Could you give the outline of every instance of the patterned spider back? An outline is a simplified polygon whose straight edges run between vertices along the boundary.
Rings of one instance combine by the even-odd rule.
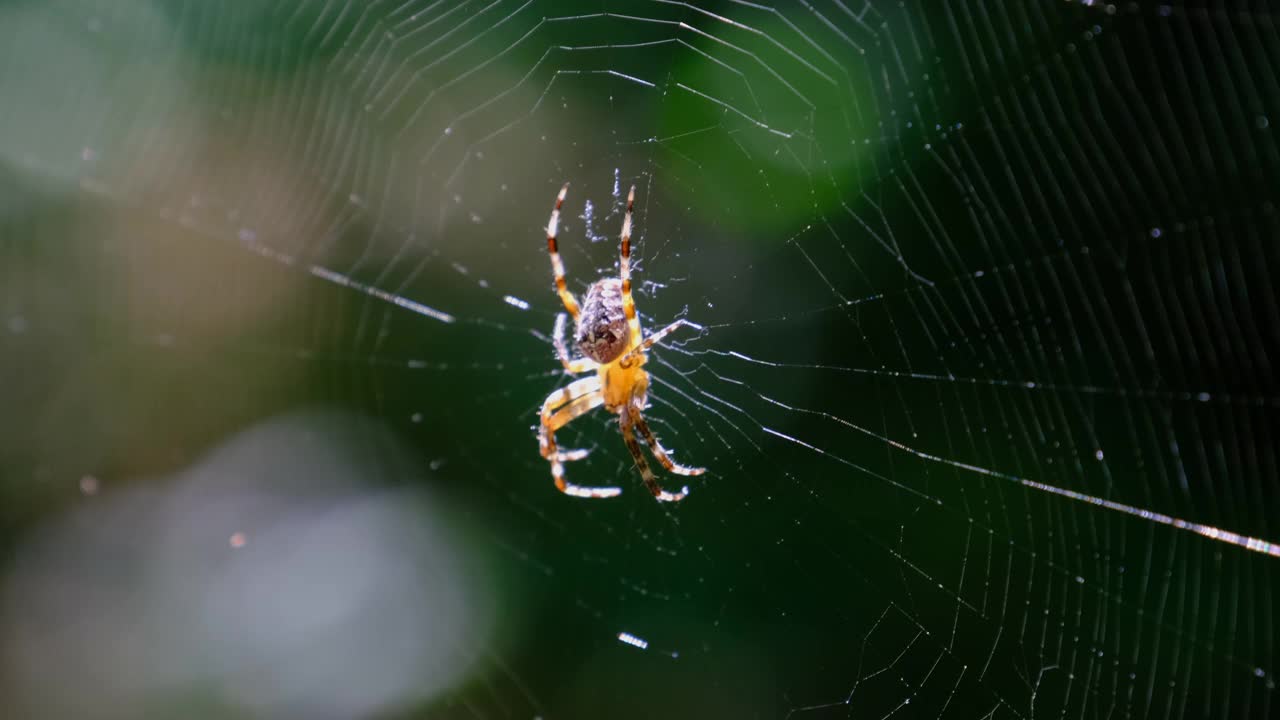
[[[602,364],[610,363],[622,355],[628,348],[630,339],[628,325],[623,306],[622,281],[617,278],[605,278],[590,286],[583,302],[580,314],[576,320],[574,338],[577,347],[584,356]]]

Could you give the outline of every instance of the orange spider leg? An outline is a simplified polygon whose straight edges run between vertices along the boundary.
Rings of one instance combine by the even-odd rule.
[[[639,407],[636,407],[634,413],[634,426],[644,440],[657,460],[669,471],[675,474],[686,476],[698,476],[705,472],[706,468],[696,468],[684,466],[674,462],[666,451],[660,444],[643,418]]]
[[[666,502],[677,502],[684,499],[688,494],[688,486],[683,487],[678,493],[672,493],[662,489],[643,455],[632,429],[637,415],[631,407],[626,407],[619,415],[619,420],[624,440],[646,485],[657,501]]]
[[[543,402],[540,418],[539,442],[542,456],[550,461],[553,479],[558,490],[566,494],[577,497],[596,498],[614,497],[621,493],[621,489],[616,487],[586,487],[570,484],[565,480],[563,462],[580,459],[588,454],[586,450],[559,450],[554,439],[555,431],[577,417],[603,404],[604,398],[600,391],[601,383],[598,375],[580,379],[553,393]]]
[[[579,313],[579,307],[577,301],[567,287],[565,276],[565,269],[558,250],[557,240],[558,224],[561,207],[567,193],[568,183],[564,184],[559,193],[547,227],[547,239],[548,251],[551,259],[556,289],[566,309],[571,316],[576,319]]]
[[[555,445],[554,438],[554,432],[578,417],[602,405],[604,401],[603,395],[597,391],[577,398],[553,413],[549,418],[546,429],[551,445],[554,449],[554,458],[562,462],[575,461],[586,457],[589,453],[587,449],[564,450]]]
[[[652,334],[632,350],[622,359],[621,363],[624,367],[630,364],[631,357],[645,352],[658,343],[668,335],[683,326],[700,331],[703,330],[703,326],[684,319],[680,319],[673,322],[656,333]]]
[[[631,236],[635,186],[633,185],[628,192],[627,203],[620,240],[620,277],[622,285],[622,296],[624,313],[629,326],[630,340],[628,344],[632,347],[638,346],[642,338],[641,330],[632,293],[632,287],[630,271]],[[622,367],[627,367],[633,359],[628,356]]]
[[[551,427],[551,420],[553,411],[584,396],[599,392],[601,385],[598,376],[579,379],[552,393],[545,399],[540,412],[540,423],[539,438],[540,450],[543,457],[550,459],[565,454],[558,451],[554,439],[553,430],[548,431]],[[574,454],[579,451],[569,451]]]

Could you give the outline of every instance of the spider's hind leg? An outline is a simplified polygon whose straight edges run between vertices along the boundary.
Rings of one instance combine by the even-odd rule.
[[[628,193],[623,226],[620,236],[619,261],[620,278],[622,287],[623,311],[628,324],[630,337],[628,342],[633,346],[639,344],[643,338],[632,292],[632,282],[630,270],[631,242],[632,223],[635,193],[635,188],[633,184]]]
[[[566,309],[572,317],[577,318],[580,310],[578,303],[567,287],[563,262],[559,253],[557,240],[559,219],[562,205],[568,190],[568,183],[565,183],[559,192],[546,229],[548,250],[553,270],[553,277],[556,289]]]

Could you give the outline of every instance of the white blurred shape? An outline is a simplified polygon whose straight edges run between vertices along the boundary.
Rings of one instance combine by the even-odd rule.
[[[0,98],[4,98],[0,122],[0,166],[21,169],[53,190],[76,191],[86,163],[97,163],[102,156],[96,148],[126,150],[121,156],[106,158],[118,173],[138,173],[137,147],[143,140],[154,146],[163,141],[159,118],[171,115],[175,106],[188,104],[180,79],[180,56],[173,42],[173,30],[163,13],[150,2],[113,3],[108,21],[97,17],[85,22],[86,4],[81,0],[47,0],[34,3],[10,3],[0,9],[0,43],[11,62],[0,63]],[[150,135],[140,141],[130,135],[134,130]],[[92,171],[112,173],[112,169],[97,167]]]
[[[164,710],[233,715],[245,711],[272,717],[359,718],[437,695],[461,680],[478,648],[489,642],[492,603],[486,583],[462,535],[444,522],[441,508],[422,492],[378,489],[374,469],[414,467],[389,437],[367,422],[312,415],[278,419],[245,432],[170,482],[107,493],[37,533],[21,547],[0,595],[0,694],[25,717],[125,718]]]
[[[626,644],[631,645],[640,649],[648,649],[648,642],[628,632],[622,632],[617,635],[618,640]]]

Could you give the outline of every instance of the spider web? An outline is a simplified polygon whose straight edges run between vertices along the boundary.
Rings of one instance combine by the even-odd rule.
[[[429,521],[458,531],[457,557],[416,554],[388,574],[418,578],[391,612],[409,645],[447,648],[443,660],[388,654],[408,679],[399,685],[328,684],[313,702],[339,716],[395,712],[407,717],[1268,717],[1275,713],[1277,492],[1275,357],[1280,313],[1269,271],[1277,266],[1277,17],[1268,7],[1094,2],[445,2],[109,3],[20,3],[1,11],[0,148],[5,380],[3,522],[10,555],[4,625],[15,639],[0,685],[31,708],[114,716],[99,704],[59,705],[38,678],[65,664],[59,687],[106,683],[122,717],[153,707],[317,715],[284,691],[266,701],[235,662],[273,663],[251,648],[125,691],[81,651],[97,634],[41,635],[84,611],[58,593],[60,573],[86,583],[114,619],[103,586],[151,598],[155,585],[83,576],[106,559],[146,574],[148,551],[120,544],[116,533],[159,511],[150,502],[255,426],[275,428],[241,471],[197,472],[201,484],[259,473],[279,513],[318,504],[330,512],[375,489],[409,493],[436,513],[359,515],[347,540],[388,525],[405,531],[352,563],[376,563],[405,543],[436,547],[406,528]],[[572,291],[615,272],[623,197],[637,185],[634,277],[641,320],[650,331],[682,316],[706,328],[680,331],[652,353],[649,421],[678,462],[710,468],[678,506],[648,498],[611,419],[595,412],[559,432],[560,444],[592,451],[566,468],[573,483],[624,487],[619,500],[581,501],[557,494],[533,436],[541,399],[568,382],[551,349],[556,300],[542,234],[558,187],[571,182],[559,237]],[[259,548],[260,505],[227,509],[195,491],[181,495],[200,532],[163,525],[204,558],[203,534]],[[438,589],[460,589],[487,619],[446,634],[406,618],[459,617],[467,603]],[[325,664],[280,640],[274,661],[324,674]],[[318,458],[310,469],[262,470],[290,454]],[[286,432],[300,408],[323,409],[326,420]],[[308,608],[332,590],[321,580],[291,601]],[[209,623],[207,609],[168,620],[184,628]],[[310,535],[272,534],[281,548]]]

